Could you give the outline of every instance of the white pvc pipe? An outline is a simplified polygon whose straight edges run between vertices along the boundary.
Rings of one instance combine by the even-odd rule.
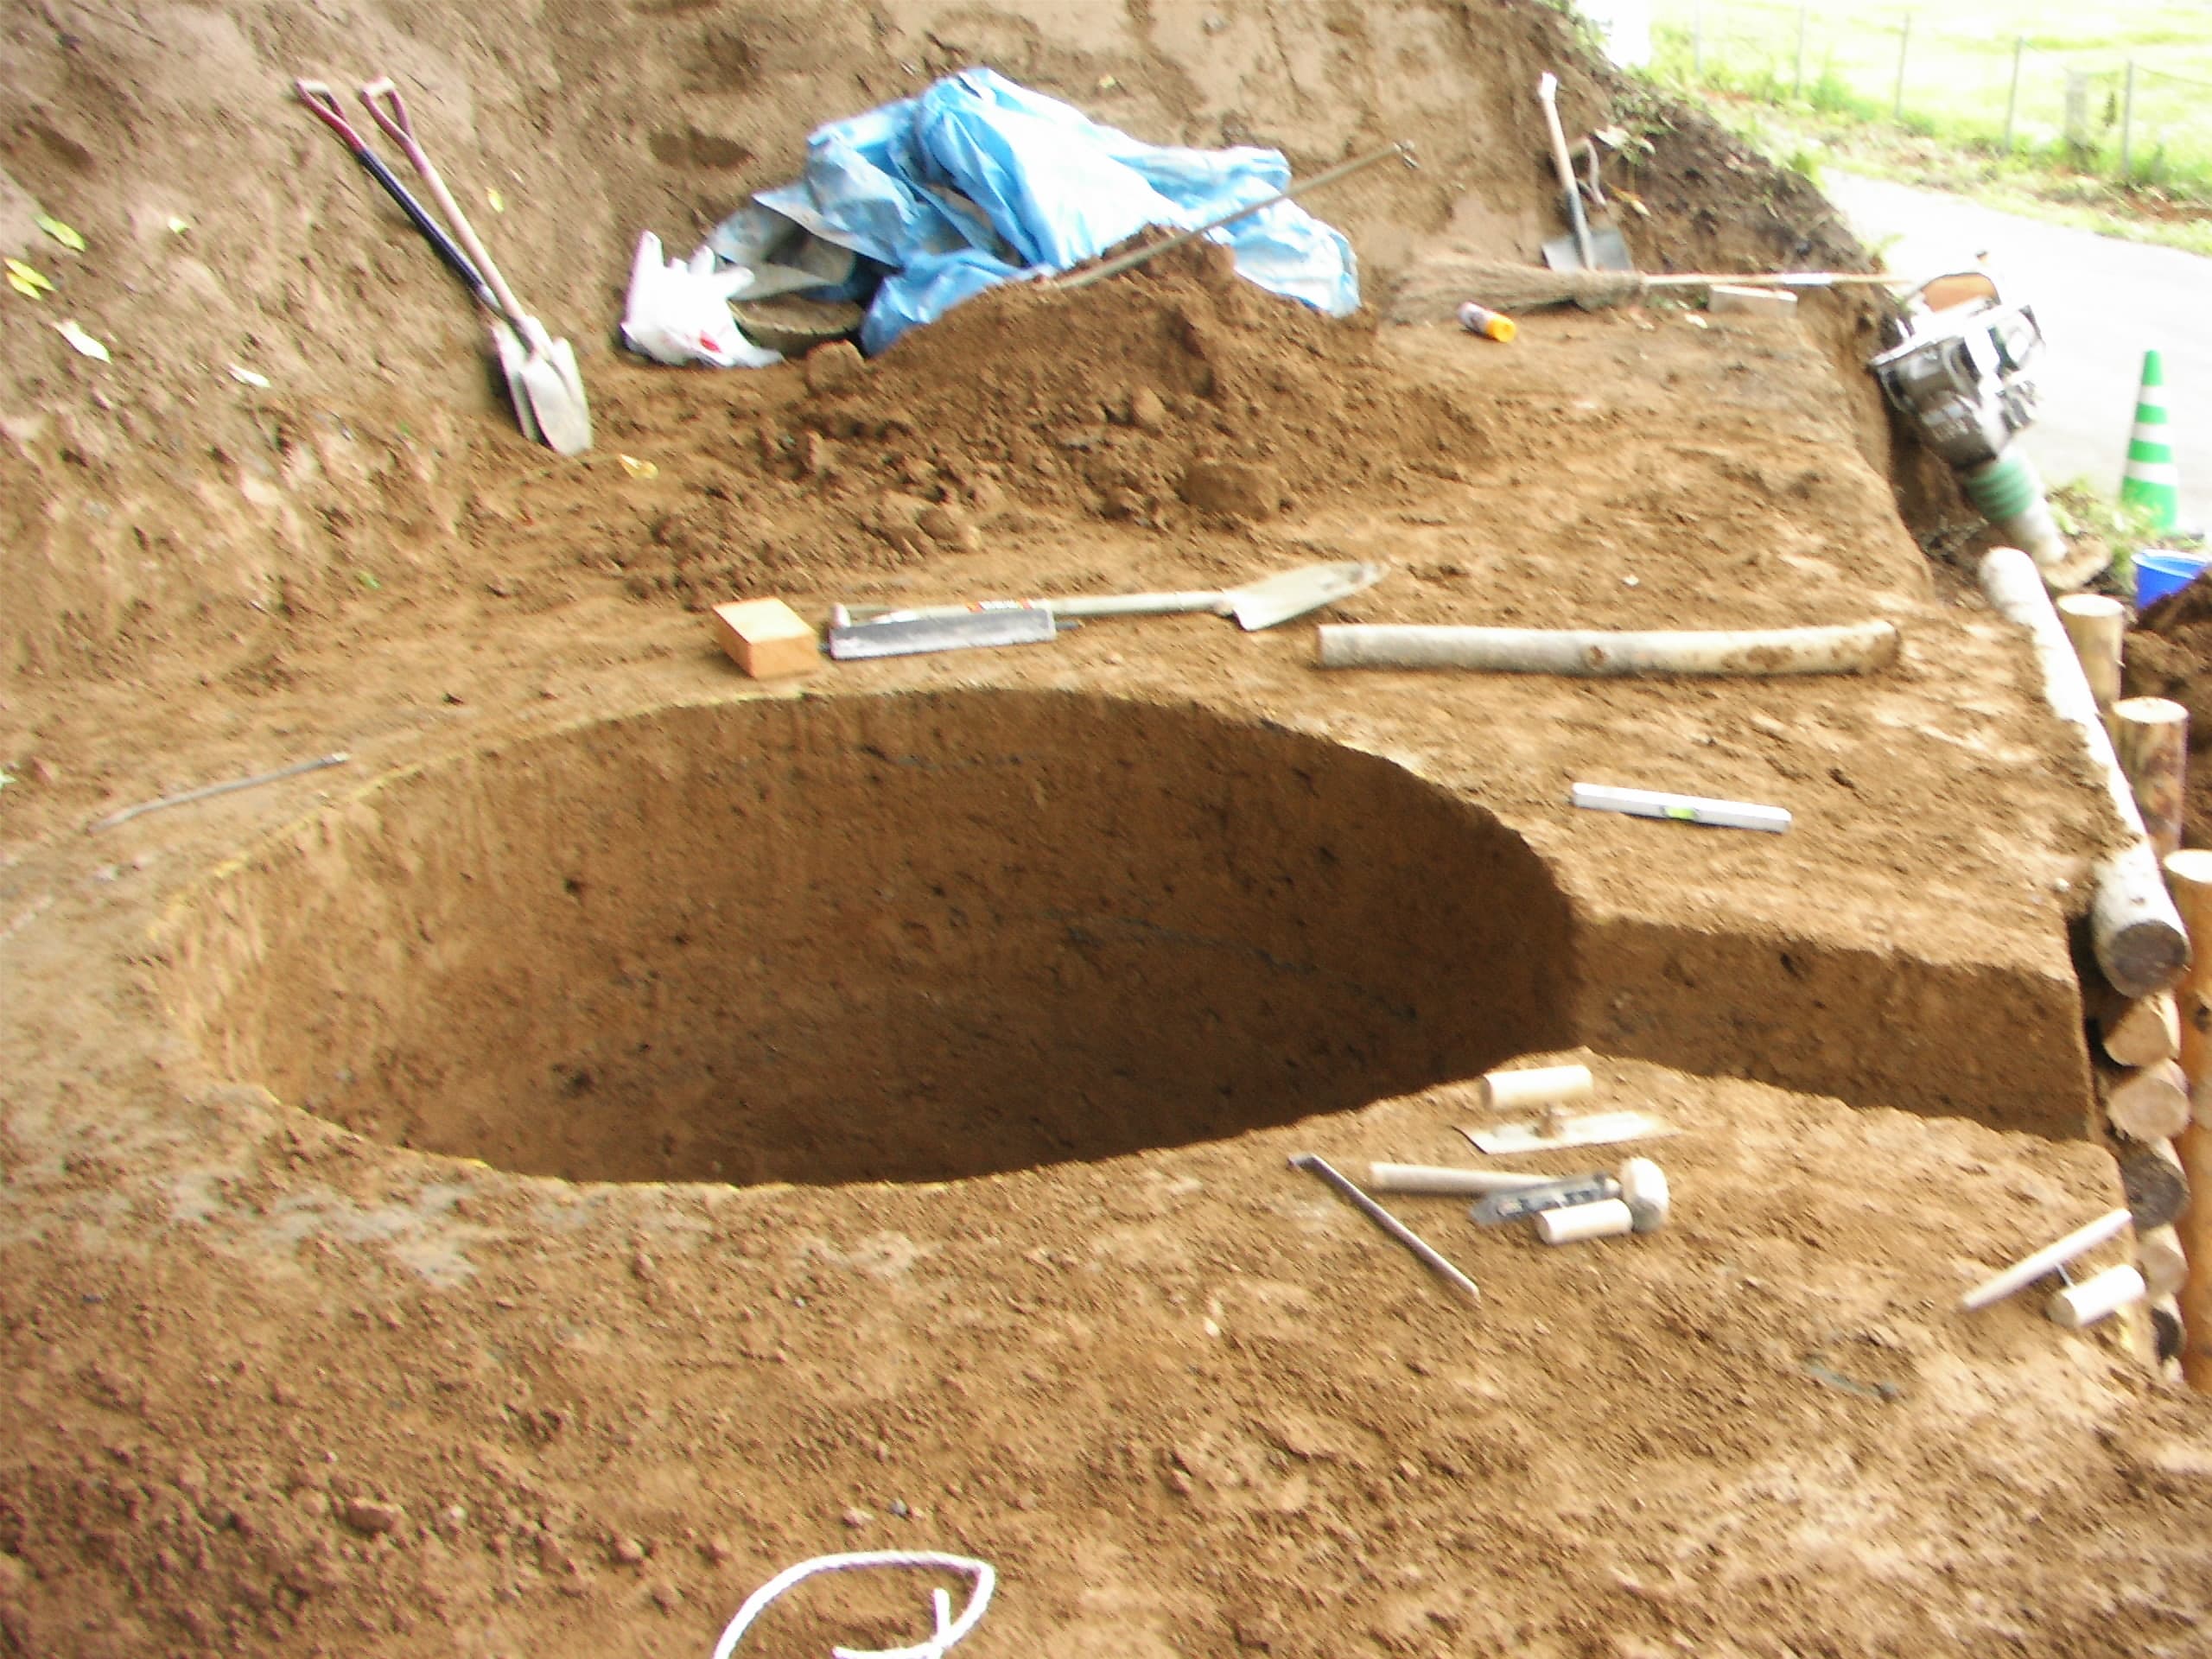
[[[1321,668],[1451,669],[1585,676],[1619,676],[1647,673],[1758,677],[1866,671],[1894,663],[1899,648],[1899,632],[1891,623],[1878,621],[1829,626],[1766,630],[1609,632],[1594,630],[1543,630],[1407,625],[1324,625],[1318,628]]]
[[[2081,1283],[2069,1286],[2054,1294],[2046,1307],[2049,1319],[2067,1329],[2082,1329],[2145,1297],[2147,1286],[2139,1271],[2132,1265],[2113,1267]]]
[[[1479,1196],[1545,1185],[1557,1178],[1548,1175],[1451,1167],[1375,1162],[1370,1165],[1370,1187],[1375,1191],[1400,1194]]]
[[[1554,1245],[1629,1234],[1634,1230],[1634,1218],[1628,1205],[1618,1198],[1539,1213],[1535,1218],[1538,1233],[1545,1243]]]

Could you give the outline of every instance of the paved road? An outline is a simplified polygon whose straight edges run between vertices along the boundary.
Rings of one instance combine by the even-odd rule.
[[[2047,353],[2037,378],[2043,397],[2037,423],[2025,435],[2030,452],[2052,486],[2082,476],[2104,494],[2117,493],[2145,348],[2163,351],[2172,437],[2181,475],[2181,518],[2185,529],[2212,526],[2212,259],[1999,213],[1969,200],[1830,170],[1822,178],[1827,194],[1868,244],[1885,245],[1890,268],[1916,276],[1968,266],[1985,250],[2007,296],[2032,303],[2047,340]]]

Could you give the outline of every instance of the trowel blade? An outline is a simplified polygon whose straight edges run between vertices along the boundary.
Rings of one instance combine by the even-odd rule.
[[[832,626],[828,634],[829,655],[836,661],[865,660],[894,656],[1048,642],[1056,638],[1056,621],[1051,611],[1038,609],[1009,609],[967,613],[953,616],[906,615]]]
[[[1384,572],[1381,564],[1360,562],[1344,562],[1303,567],[1260,580],[1225,593],[1228,611],[1246,632],[1269,628],[1373,586]]]
[[[1482,1129],[1466,1128],[1462,1131],[1480,1151],[1495,1155],[1606,1144],[1673,1135],[1680,1132],[1656,1117],[1639,1111],[1624,1111],[1573,1117],[1552,1129],[1538,1122],[1507,1125]]]

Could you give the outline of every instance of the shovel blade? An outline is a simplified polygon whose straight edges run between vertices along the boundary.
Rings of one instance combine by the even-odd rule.
[[[545,441],[532,410],[531,397],[524,378],[524,368],[529,358],[528,349],[509,323],[502,317],[494,317],[491,327],[495,353],[518,424],[525,438],[533,442]]]
[[[571,346],[565,339],[551,340],[545,349],[532,351],[524,366],[523,378],[531,410],[544,442],[560,454],[575,456],[592,448],[593,436],[589,410]]]
[[[1618,227],[1592,226],[1589,232],[1595,264],[1592,269],[1628,271],[1635,270],[1633,258]],[[1544,243],[1542,251],[1545,265],[1554,270],[1571,270],[1585,269],[1574,236],[1571,233]]]
[[[1228,592],[1228,612],[1245,631],[1258,631],[1278,625],[1359,592],[1374,584],[1383,575],[1381,565],[1362,562],[1346,562],[1304,567],[1274,575]]]

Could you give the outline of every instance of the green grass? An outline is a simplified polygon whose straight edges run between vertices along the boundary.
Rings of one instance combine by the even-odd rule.
[[[2135,0],[2124,11],[2041,0],[1924,0],[1912,7],[1909,41],[1902,6],[1812,0],[1803,7],[1803,53],[1799,58],[1800,6],[1792,0],[1656,0],[1653,78],[1675,88],[1713,95],[1719,114],[1745,127],[1746,103],[1767,106],[1783,130],[1778,157],[1827,158],[1985,195],[2057,204],[2073,220],[2106,230],[2132,220],[2132,232],[2212,252],[2212,21],[2201,0]],[[2127,63],[2136,67],[2126,178],[2120,167]],[[2069,77],[2078,77],[2073,122],[2067,118]],[[2017,42],[2020,71],[2017,99],[2012,92]]]
[[[2093,537],[2110,550],[2113,561],[2093,587],[2125,597],[2133,592],[2133,555],[2143,549],[2171,545],[2171,537],[2163,537],[2155,525],[2155,515],[2103,495],[2088,479],[2076,479],[2048,492],[2048,499],[2061,530],[2076,543]]]

